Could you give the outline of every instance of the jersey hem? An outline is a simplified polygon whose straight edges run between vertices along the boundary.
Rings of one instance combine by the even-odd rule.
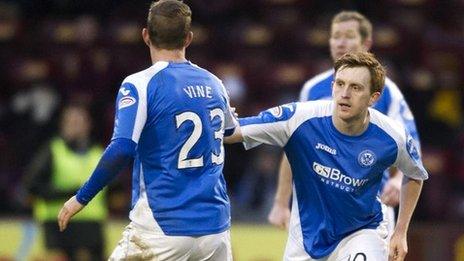
[[[304,248],[306,252],[310,257],[314,259],[318,259],[326,257],[333,253],[333,252],[337,247],[340,243],[341,241],[353,234],[361,230],[366,229],[370,229],[374,230],[377,229],[380,224],[374,225],[375,224],[372,224],[368,225],[366,227],[360,228],[347,235],[339,240],[331,247],[327,250],[323,251],[325,252],[321,254],[315,254],[310,251],[307,250],[305,244],[303,244]]]
[[[196,231],[188,230],[182,230],[171,232],[167,232],[163,230],[164,234],[168,236],[203,236],[207,235],[218,234],[230,229],[230,223],[229,223],[224,226],[219,227],[221,228],[206,230],[200,230]]]

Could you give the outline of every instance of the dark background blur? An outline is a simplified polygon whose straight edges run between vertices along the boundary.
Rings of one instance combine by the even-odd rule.
[[[374,23],[374,52],[388,68],[388,76],[396,82],[404,94],[415,116],[421,138],[424,162],[430,174],[414,217],[417,222],[450,223],[461,222],[464,217],[464,133],[463,129],[464,21],[464,1],[412,0],[356,1],[249,0],[185,0],[192,8],[194,41],[187,51],[188,59],[218,75],[224,82],[240,115],[246,116],[278,104],[297,100],[300,89],[307,79],[331,67],[328,43],[330,20],[333,15],[343,9],[359,10]],[[94,138],[104,146],[108,143],[112,133],[115,97],[120,84],[126,76],[150,66],[149,53],[141,38],[141,29],[144,25],[150,1],[90,1],[54,0],[32,1],[20,0],[16,1],[0,1],[0,213],[2,217],[30,217],[30,206],[28,196],[21,183],[26,167],[34,153],[56,132],[58,112],[64,104],[78,100],[87,102],[91,106],[94,119]],[[265,222],[276,184],[278,163],[281,152],[273,148],[265,147],[245,153],[240,145],[226,146],[225,174],[233,206],[233,219],[243,221]],[[130,200],[130,170],[125,170],[110,187],[109,205],[113,217],[126,217]]]

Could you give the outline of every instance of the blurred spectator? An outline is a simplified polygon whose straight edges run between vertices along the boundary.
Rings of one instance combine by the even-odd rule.
[[[49,141],[35,156],[27,170],[24,183],[33,197],[34,219],[43,225],[46,248],[54,254],[65,255],[68,260],[103,260],[104,243],[103,232],[103,222],[106,218],[107,212],[104,199],[105,193],[100,193],[89,206],[75,217],[76,222],[72,223],[67,230],[62,233],[58,231],[57,218],[60,208],[69,197],[75,194],[77,189],[84,183],[97,164],[102,152],[102,148],[91,140],[90,136],[92,125],[91,118],[87,108],[80,104],[68,104],[62,111],[60,126],[60,133]]]

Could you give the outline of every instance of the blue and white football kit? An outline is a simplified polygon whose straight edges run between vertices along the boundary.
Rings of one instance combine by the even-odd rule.
[[[418,144],[420,147],[420,141],[413,115],[403,95],[396,84],[390,79],[386,77],[383,91],[379,99],[372,107],[393,119],[402,124]],[[317,75],[306,82],[301,90],[299,100],[300,102],[322,100],[332,100],[332,83],[334,79],[334,69],[329,70]]]
[[[396,84],[392,80],[386,77],[383,91],[379,99],[372,107],[393,119],[402,124],[418,144],[420,151],[420,141],[415,122],[414,117],[403,95]],[[320,100],[332,100],[332,83],[334,79],[334,69],[331,69],[317,75],[306,82],[301,90],[299,98],[300,102]],[[390,234],[393,233],[395,222],[395,215],[393,207],[387,206],[386,215],[388,218],[388,229]],[[384,176],[382,182],[381,190],[391,175],[388,170],[384,172]]]
[[[389,166],[396,166],[403,171],[404,175],[413,179],[425,179],[429,176],[422,165],[421,159],[413,139],[402,126],[376,110],[369,108],[370,122],[367,129],[359,136],[344,135],[335,128],[332,121],[333,103],[329,101],[315,101],[311,102],[287,104],[265,111],[254,117],[239,119],[245,147],[249,149],[264,143],[283,147],[290,164],[294,179],[293,208],[290,222],[289,237],[284,260],[338,260],[344,255],[354,255],[358,253],[367,256],[367,260],[385,260],[388,255],[386,238],[387,232],[373,232],[383,227],[382,205],[380,201],[379,194],[383,173]],[[365,238],[361,247],[363,252],[353,252],[356,248],[341,250],[336,248],[352,244],[343,240],[352,237],[359,238],[357,233],[361,233],[360,237]]]
[[[237,123],[230,108],[228,95],[221,81],[211,73],[189,62],[177,63],[160,61],[147,69],[129,76],[124,80],[118,93],[114,132],[111,143],[95,172],[118,160],[110,160],[105,164],[105,154],[109,155],[113,147],[121,143],[132,143],[134,159],[132,181],[132,209],[129,214],[131,222],[124,233],[123,238],[110,259],[118,260],[129,256],[148,257],[152,256],[158,260],[199,260],[206,257],[198,256],[198,250],[212,260],[231,260],[229,236],[230,218],[230,207],[224,178],[222,173],[224,157],[223,134],[232,133]],[[102,178],[107,171],[100,175],[94,174],[77,195],[78,201],[85,204],[93,197],[101,186],[108,183],[111,178]],[[131,145],[120,145],[121,149]],[[140,244],[133,243],[140,240]]]

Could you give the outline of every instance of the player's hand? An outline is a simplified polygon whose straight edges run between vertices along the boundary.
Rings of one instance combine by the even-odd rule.
[[[395,231],[392,236],[390,241],[389,260],[390,261],[403,261],[408,251],[407,240],[407,238],[406,233],[403,233]]]
[[[385,185],[381,195],[381,199],[383,203],[389,206],[394,207],[398,206],[400,198],[401,184],[401,179],[391,178],[390,178]]]
[[[61,232],[65,230],[69,221],[71,218],[73,216],[85,207],[83,205],[77,201],[76,196],[73,196],[64,204],[58,215],[58,222],[59,228]]]
[[[268,216],[268,221],[273,225],[281,229],[288,229],[291,212],[288,206],[284,206],[280,204],[276,203],[274,203],[273,207]]]

